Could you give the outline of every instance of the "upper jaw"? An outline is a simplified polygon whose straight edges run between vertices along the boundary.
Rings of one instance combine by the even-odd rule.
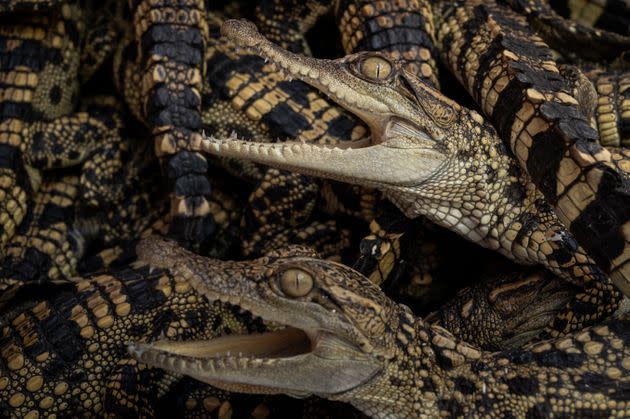
[[[252,49],[255,53],[272,62],[280,72],[287,74],[289,78],[297,78],[325,93],[343,106],[350,106],[352,111],[357,109],[361,112],[378,113],[386,113],[390,110],[381,102],[363,94],[358,93],[354,86],[361,81],[347,73],[343,60],[331,60],[309,57],[287,51],[274,44],[261,35],[254,24],[245,20],[226,20],[221,28],[221,33],[240,46]]]

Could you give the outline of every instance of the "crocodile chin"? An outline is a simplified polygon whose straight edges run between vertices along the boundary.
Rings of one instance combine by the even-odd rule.
[[[229,335],[206,341],[177,342],[173,341],[159,341],[152,343],[130,343],[129,352],[141,362],[173,372],[187,375],[225,390],[272,394],[279,393],[302,397],[313,394],[330,395],[345,392],[362,385],[373,377],[380,369],[356,345],[323,331],[309,332],[290,326],[273,331],[243,335]]]

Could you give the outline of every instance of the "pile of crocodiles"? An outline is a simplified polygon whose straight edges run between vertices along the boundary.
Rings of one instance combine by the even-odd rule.
[[[630,417],[630,2],[621,0],[2,0],[0,14],[0,417],[432,418],[437,417]]]

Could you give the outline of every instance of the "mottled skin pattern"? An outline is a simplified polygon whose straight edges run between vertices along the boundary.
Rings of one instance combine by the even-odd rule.
[[[571,417],[628,415],[630,407],[627,402],[630,364],[630,318],[624,317],[566,336],[507,351],[493,353],[481,351],[458,339],[441,327],[428,325],[403,305],[396,304],[365,277],[343,265],[319,259],[307,249],[293,247],[261,259],[242,262],[225,262],[204,258],[183,249],[173,242],[154,237],[138,245],[139,257],[153,266],[169,268],[176,277],[184,278],[194,288],[211,299],[230,301],[267,320],[278,322],[288,327],[272,333],[179,344],[165,340],[149,344],[133,343],[129,350],[140,362],[248,393],[276,393],[300,396],[315,394],[329,399],[347,401],[374,418],[457,416],[517,417],[554,415]]]
[[[141,234],[148,230],[166,234],[167,230],[155,230],[157,225],[162,225],[163,219],[167,214],[168,207],[166,198],[159,188],[160,184],[147,179],[147,171],[153,176],[158,169],[155,164],[143,167],[143,176],[136,175],[128,178],[127,183],[128,187],[122,197],[108,206],[98,211],[86,211],[80,204],[78,210],[80,217],[75,218],[73,228],[81,234],[81,238],[89,245],[90,252],[83,255],[80,260],[73,275],[102,271],[111,266],[119,267],[130,262],[135,259],[134,248]]]
[[[585,26],[604,29],[626,35],[630,35],[630,5],[622,0],[550,0],[549,2],[558,13],[565,18],[569,18]]]
[[[455,235],[422,218],[410,219],[401,214],[399,210],[387,200],[383,200],[375,219],[370,222],[368,235],[363,238],[359,245],[359,256],[352,268],[369,278],[375,284],[381,286],[389,295],[404,298],[420,299],[419,303],[424,305],[428,302],[424,297],[438,290],[432,286],[441,281],[451,279],[446,277],[436,278],[435,274],[449,261],[461,259],[459,244],[469,245]],[[449,258],[454,252],[459,256],[455,259]],[[444,240],[443,233],[447,233],[449,237]],[[439,288],[447,284],[438,284]]]
[[[444,61],[494,123],[500,136],[511,149],[520,165],[524,168],[561,220],[604,270],[610,273],[614,282],[627,293],[630,289],[630,189],[628,178],[615,170],[611,163],[610,153],[597,143],[597,133],[579,111],[577,100],[570,95],[566,81],[560,75],[550,49],[539,36],[533,33],[527,20],[506,7],[492,2],[470,1],[456,1],[442,4],[437,32],[437,43]]]
[[[157,165],[156,158],[146,158],[152,152],[146,146],[134,147],[131,158],[126,161],[124,170],[118,178],[116,199],[109,198],[100,206],[92,205],[90,195],[83,186],[96,177],[87,171],[85,165],[82,171],[68,169],[60,173],[47,174],[40,190],[36,193],[24,219],[2,252],[3,259],[0,263],[0,288],[3,292],[8,286],[16,285],[10,292],[2,293],[0,300],[5,303],[18,287],[27,283],[39,284],[59,280],[71,280],[79,270],[91,267],[91,271],[104,269],[127,253],[132,252],[139,235],[161,216],[164,200],[159,191],[159,183],[154,175]],[[105,153],[96,157],[101,159],[100,167],[117,166],[121,161]],[[102,201],[104,196],[94,197]],[[90,260],[82,260],[85,255]]]
[[[523,15],[550,46],[566,54],[593,61],[611,61],[616,58],[630,47],[630,38],[614,33],[592,28],[575,21],[565,19],[556,13],[547,0],[498,0],[511,6],[514,10]]]
[[[0,4],[0,12],[12,12],[31,11],[48,10],[52,6],[63,3],[63,0],[6,0]]]
[[[475,251],[480,250],[465,242],[455,235],[421,218],[410,220],[400,214],[399,210],[385,199],[380,207],[379,215],[369,224],[370,233],[361,240],[359,247],[359,257],[351,267],[367,277],[371,282],[378,285],[391,297],[401,302],[406,302],[427,313],[443,302],[446,297],[451,296],[453,287],[459,287],[475,279],[475,274],[469,271],[465,277],[449,270],[456,260],[459,267],[467,266],[467,261],[462,256],[475,260]]]
[[[601,144],[607,147],[630,146],[630,73],[618,70],[606,70],[605,69],[588,71],[586,75],[592,82],[596,91],[598,96],[594,114]]]
[[[27,215],[14,235],[3,250],[0,266],[0,293],[13,285],[31,281],[43,282],[49,280],[66,279],[75,273],[77,263],[83,252],[85,243],[79,233],[73,230],[72,226],[78,205],[77,200],[79,193],[79,178],[71,175],[58,177],[52,176],[43,184],[33,200],[33,205],[29,207]]]
[[[197,147],[211,154],[248,159],[277,167],[378,188],[410,219],[421,215],[483,246],[494,250],[520,263],[540,263],[565,279],[585,288],[576,298],[576,302],[558,315],[552,327],[555,334],[578,329],[612,313],[621,296],[609,279],[586,254],[556,217],[550,207],[498,137],[496,131],[476,112],[463,108],[377,53],[363,53],[332,61],[299,56],[278,48],[257,33],[254,26],[245,21],[227,21],[222,29],[225,34],[274,62],[281,69],[329,94],[335,100],[361,117],[370,126],[372,146],[344,149],[297,143],[272,145],[250,141],[205,138]],[[373,74],[374,62],[378,63],[389,73]]]
[[[365,275],[373,284],[380,285],[385,282],[400,263],[401,251],[401,238],[407,231],[408,226],[400,221],[397,217],[392,220],[388,220],[385,216],[383,220],[378,217],[369,224],[370,233],[361,240],[359,251],[359,257],[353,267],[358,271]]]
[[[0,15],[0,82],[3,86],[3,96],[0,100],[0,148],[3,156],[0,162],[0,245],[4,245],[12,235],[26,213],[31,197],[41,183],[40,170],[71,166],[84,162],[81,189],[89,203],[100,204],[117,196],[117,178],[122,167],[120,159],[125,147],[120,138],[121,122],[106,98],[95,98],[85,102],[83,111],[75,113],[78,100],[80,55],[86,41],[86,15],[77,4],[65,4],[42,13],[25,14],[18,19],[11,14]],[[99,65],[92,59],[90,68],[96,69]]]
[[[239,316],[222,304],[210,303],[194,291],[186,282],[163,271],[150,271],[145,266],[101,275],[80,281],[54,293],[38,302],[5,316],[0,339],[0,411],[3,416],[41,417],[53,414],[60,416],[90,416],[108,414],[117,417],[132,415],[153,416],[156,398],[167,391],[170,385],[177,381],[176,377],[136,363],[126,354],[126,343],[131,340],[152,341],[163,335],[173,339],[210,338],[226,332],[246,332],[251,329],[245,324],[252,321]]]
[[[257,2],[255,13],[255,21],[261,32],[275,43],[290,51],[310,55],[310,48],[304,37],[305,33],[314,25],[321,16],[328,12],[335,0],[261,0]]]
[[[400,61],[405,69],[433,87],[438,87],[437,54],[434,44],[434,19],[429,0],[407,0],[391,2],[368,0],[337,0],[335,9],[338,25],[340,29],[344,51],[348,54],[363,51],[378,51],[384,53],[393,60]],[[268,37],[274,43],[274,39]]]
[[[125,64],[124,74],[129,78],[122,83],[127,102],[135,109],[134,113],[149,127],[154,140],[156,153],[163,161],[163,172],[167,176],[172,189],[171,204],[173,219],[171,226],[172,234],[188,246],[200,246],[215,231],[209,212],[208,197],[210,193],[210,183],[206,176],[207,162],[201,155],[188,151],[190,141],[201,128],[201,91],[205,72],[204,57],[208,32],[204,0],[186,0],[174,3],[169,0],[158,1],[148,0],[128,0],[132,15],[133,35],[132,51],[125,57],[133,62]]]
[[[577,289],[543,271],[530,273],[510,273],[482,281],[459,291],[456,296],[445,303],[436,311],[424,318],[426,322],[445,328],[455,336],[481,349],[492,351],[514,349],[532,340],[576,294]]]
[[[369,0],[338,0],[334,9],[341,35],[341,40],[345,54],[367,51],[380,52],[392,60],[398,61],[404,70],[415,75],[422,81],[435,88],[439,87],[437,63],[438,54],[434,45],[434,17],[429,2],[422,0],[388,2]],[[360,256],[355,265],[355,269],[369,277],[372,282],[379,284],[398,274],[401,260],[400,238],[406,227],[405,218],[401,211],[382,210],[384,203],[379,202],[380,212],[370,222],[370,234],[362,240],[360,247]],[[423,255],[418,254],[415,258],[422,259]]]
[[[132,166],[137,172],[125,182],[128,186],[122,199],[102,211],[86,214],[75,221],[74,227],[90,240],[90,247],[92,251],[81,259],[77,267],[78,273],[82,275],[126,266],[135,259],[135,246],[140,238],[155,234],[167,235],[172,221],[168,206],[168,197],[164,193],[160,179],[154,177],[159,168],[153,158],[148,162],[133,162]],[[210,216],[217,228],[211,246],[204,248],[204,254],[222,258],[231,251],[237,240],[236,231],[241,213],[238,202],[233,192],[224,185],[213,183],[211,194],[208,198]],[[143,148],[136,154],[140,158],[145,158],[151,151]]]
[[[259,57],[251,54],[237,52],[234,44],[219,37],[217,26],[210,26],[206,65],[209,70],[204,84],[203,125],[205,132],[227,137],[234,133],[237,137],[254,138],[262,140],[298,138],[310,143],[339,144],[362,138],[366,128],[348,114],[326,100],[317,92],[301,83],[289,83]],[[327,213],[343,213],[365,219],[372,217],[374,202],[373,193],[341,185],[322,185],[311,177],[266,168],[262,170],[249,166],[244,169],[238,166],[241,178],[245,172],[249,180],[257,183],[244,210],[242,222],[243,252],[245,256],[261,256],[267,249],[289,244],[308,244],[328,255],[336,253],[348,244],[339,239],[341,233],[334,220],[314,220],[311,215],[318,200]]]

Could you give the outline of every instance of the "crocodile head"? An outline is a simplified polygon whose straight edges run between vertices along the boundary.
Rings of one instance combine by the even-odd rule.
[[[204,258],[182,248],[172,241],[151,236],[139,244],[137,250],[139,258],[154,267],[167,267],[177,276],[185,278],[197,291],[210,299],[236,305],[281,327],[269,332],[245,335],[229,335],[206,341],[190,342],[160,341],[152,343],[132,343],[128,349],[139,361],[174,372],[189,375],[199,380],[227,390],[251,393],[280,393],[301,397],[314,394],[325,397],[339,396],[363,386],[379,375],[394,355],[392,333],[399,321],[400,308],[364,277],[346,266],[317,258],[313,251],[303,247],[291,247],[252,261],[234,262]]]
[[[195,148],[214,155],[246,159],[283,169],[380,189],[409,217],[427,215],[427,200],[441,205],[446,201],[463,201],[462,191],[475,193],[490,183],[484,179],[486,173],[496,172],[496,168],[489,170],[484,166],[491,160],[488,156],[492,147],[497,147],[500,143],[495,131],[478,113],[462,107],[404,70],[399,64],[378,53],[364,52],[333,60],[318,59],[294,54],[275,45],[262,36],[251,22],[240,20],[227,20],[222,26],[222,33],[240,46],[251,49],[257,54],[272,62],[288,78],[297,78],[313,86],[363,120],[370,129],[370,137],[343,147],[298,142],[268,143],[235,139],[219,139],[199,136]]]
[[[464,136],[476,135],[473,128],[485,124],[481,116],[462,107],[425,84],[402,68],[399,64],[378,53],[368,52],[351,55],[335,60],[318,59],[291,53],[270,42],[258,32],[255,25],[245,20],[227,20],[221,28],[223,34],[242,47],[249,48],[272,63],[289,78],[297,78],[313,86],[363,120],[370,129],[370,141],[357,141],[344,148],[293,141],[282,143],[265,143],[233,139],[199,138],[197,146],[200,150],[217,155],[246,159],[288,170],[378,188],[387,193],[421,192],[425,184],[437,174],[441,183],[470,182],[465,176],[456,177],[452,159],[458,153],[474,147],[475,142],[462,140]],[[418,216],[402,208],[409,216]]]

